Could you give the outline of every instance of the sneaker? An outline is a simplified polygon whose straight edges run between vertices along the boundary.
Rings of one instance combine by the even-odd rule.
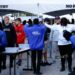
[[[35,70],[33,70],[33,72],[35,75],[37,71]]]
[[[36,75],[42,75],[42,73],[40,72],[36,72]]]
[[[32,72],[35,74],[36,74],[36,71]]]
[[[73,69],[74,73],[75,71],[75,66]]]
[[[45,62],[45,65],[52,65],[52,63]]]
[[[75,72],[71,72],[69,73],[67,74],[69,75],[75,75]]]
[[[42,61],[41,66],[45,66],[47,65],[43,62]]]
[[[11,64],[10,67],[13,68],[13,64]]]
[[[61,68],[60,70],[61,72],[65,71],[65,68]]]
[[[69,72],[72,72],[72,69],[69,69]]]
[[[6,66],[2,66],[3,71],[5,68],[6,70]]]
[[[0,72],[1,74],[1,70],[0,68]]]

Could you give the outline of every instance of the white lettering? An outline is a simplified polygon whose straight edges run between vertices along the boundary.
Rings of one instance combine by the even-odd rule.
[[[41,34],[37,31],[32,32],[33,35],[39,35]]]

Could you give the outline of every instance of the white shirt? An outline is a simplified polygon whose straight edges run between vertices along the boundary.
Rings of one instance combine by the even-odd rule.
[[[54,29],[55,30],[51,30],[49,38],[49,40],[56,41],[58,41],[58,33],[59,33],[58,29],[56,29],[57,24],[55,24],[53,25]]]
[[[53,25],[49,25],[45,23],[45,26],[53,30],[58,30],[58,45],[66,45],[71,44],[71,42],[66,40],[63,36],[63,31],[66,30],[70,32],[75,31],[75,25],[71,24],[66,25],[68,26],[55,25],[51,26]],[[57,37],[57,36],[56,35],[56,37]]]

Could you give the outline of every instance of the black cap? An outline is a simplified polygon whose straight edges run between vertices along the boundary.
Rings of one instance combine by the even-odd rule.
[[[20,21],[21,23],[21,18],[17,18],[17,19],[14,20],[16,21]]]

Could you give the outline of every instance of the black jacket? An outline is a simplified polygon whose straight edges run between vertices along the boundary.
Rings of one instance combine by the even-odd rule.
[[[4,25],[3,31],[4,30],[6,34],[8,46],[7,44],[8,47],[13,47],[16,43],[17,39],[16,32],[13,26],[12,25],[12,24],[7,25],[9,26]]]

